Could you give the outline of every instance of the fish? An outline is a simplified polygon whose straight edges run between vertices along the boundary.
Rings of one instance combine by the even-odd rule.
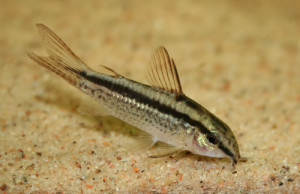
[[[184,151],[188,151],[194,154],[204,156],[216,158],[229,158],[234,167],[241,158],[238,143],[232,131],[228,125],[208,110],[184,94],[177,69],[174,61],[165,48],[161,46],[154,50],[147,66],[147,72],[150,83],[149,85],[145,84],[126,78],[112,69],[106,66],[101,66],[109,72],[109,74],[98,72],[92,69],[77,56],[53,31],[43,24],[37,24],[38,30],[49,56],[39,56],[33,52],[28,52],[28,56],[38,64],[53,72],[89,96],[93,98],[98,105],[80,110],[83,112],[99,112],[103,111],[103,114],[111,115],[143,131],[147,134],[143,141],[144,147],[150,148],[158,142],[162,142],[166,145],[164,151],[153,157],[160,157]]]

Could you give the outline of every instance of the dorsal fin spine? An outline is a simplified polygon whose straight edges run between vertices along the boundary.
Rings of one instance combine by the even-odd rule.
[[[182,93],[182,87],[180,81],[178,72],[176,68],[174,68],[177,82],[176,82],[178,86],[179,91],[177,92]],[[172,61],[173,67],[175,67],[175,64],[173,58]]]

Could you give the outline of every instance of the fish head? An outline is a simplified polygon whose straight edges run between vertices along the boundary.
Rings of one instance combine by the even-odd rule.
[[[236,139],[233,133],[229,127],[222,121],[214,115],[210,113],[206,118],[201,119],[202,126],[196,126],[196,127],[192,136],[191,150],[195,154],[207,156],[211,157],[222,158],[226,157],[231,159],[234,166],[240,158],[240,154],[238,144]],[[202,129],[205,128],[205,130]]]

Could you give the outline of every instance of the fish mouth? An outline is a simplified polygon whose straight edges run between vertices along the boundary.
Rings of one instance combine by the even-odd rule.
[[[234,166],[239,162],[237,161],[241,161],[241,157],[239,153],[235,156],[230,157],[231,161],[232,161],[232,165]]]
[[[237,164],[238,160],[236,157],[232,157],[230,158],[232,161],[232,166],[236,167],[234,166]]]
[[[232,165],[234,166],[239,162],[246,162],[247,160],[247,158],[243,157],[242,158],[239,154],[237,157],[230,157],[230,158],[232,161]]]

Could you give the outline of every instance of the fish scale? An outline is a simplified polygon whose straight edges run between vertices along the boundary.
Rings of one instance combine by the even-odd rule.
[[[88,81],[83,80],[80,84],[79,88],[85,93],[93,97],[98,101],[114,116],[138,128],[142,129],[152,135],[158,138],[157,140],[169,143],[169,144],[178,146],[181,142],[177,137],[171,138],[169,136],[174,136],[177,132],[177,130],[186,130],[184,126],[184,121],[173,117],[169,115],[162,113],[158,110],[151,107],[151,104],[145,104],[137,102],[135,99],[130,98],[122,93],[122,90],[119,93],[111,91],[115,82],[124,85],[131,86],[131,88],[135,88],[134,85],[137,84],[139,85],[139,93],[146,94],[159,101],[165,101],[161,98],[172,98],[170,94],[162,94],[166,92],[159,91],[155,88],[150,87],[146,85],[142,85],[139,83],[134,82],[125,78],[120,78],[116,80],[107,75],[98,75],[101,79],[105,79],[111,82],[110,88],[106,88],[102,86],[93,84]]]

